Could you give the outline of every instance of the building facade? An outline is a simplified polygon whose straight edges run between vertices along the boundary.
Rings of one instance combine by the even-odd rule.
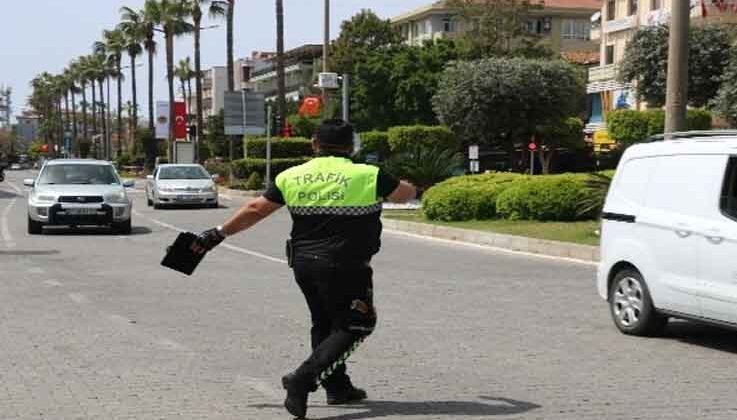
[[[215,66],[203,72],[202,88],[203,92],[203,113],[206,117],[217,115],[224,107],[224,96],[228,89],[227,66]],[[275,57],[275,53],[267,52],[253,52],[249,58],[243,58],[234,61],[234,81],[235,89],[239,91],[244,89],[249,90],[255,90],[255,86],[251,79],[255,69],[261,67],[269,60]],[[196,105],[193,100],[192,108],[196,108]]]
[[[40,118],[36,115],[32,113],[23,111],[22,115],[16,115],[16,119],[17,123],[15,127],[16,138],[19,146],[22,150],[27,150],[31,143],[39,137],[40,123]]]
[[[591,39],[591,15],[600,10],[601,6],[601,0],[545,0],[543,9],[537,10],[532,10],[527,20],[527,29],[532,33],[539,35],[546,44],[555,52],[595,52],[599,50],[598,42]],[[405,42],[411,45],[420,45],[427,41],[453,37],[462,32],[467,24],[460,19],[455,11],[447,6],[445,1],[441,0],[429,5],[396,17],[391,20],[394,25],[398,27]]]
[[[316,81],[317,76],[321,69],[323,46],[308,44],[285,52],[285,58],[286,96],[288,100],[298,101],[309,93]],[[258,63],[252,69],[250,81],[250,86],[253,91],[263,93],[268,101],[276,99],[278,92],[278,83],[275,57],[271,57]]]
[[[628,43],[636,31],[648,26],[666,24],[670,21],[672,0],[604,0],[600,11],[592,17],[593,28],[592,39],[600,41],[600,65],[589,69],[589,81],[587,88],[591,112],[586,131],[591,133],[604,129],[605,115],[609,110],[624,108],[639,109],[644,105],[637,102],[632,83],[624,83],[617,81],[618,66],[623,61]],[[737,23],[737,0],[690,0],[691,10],[691,24],[696,25],[708,23]]]

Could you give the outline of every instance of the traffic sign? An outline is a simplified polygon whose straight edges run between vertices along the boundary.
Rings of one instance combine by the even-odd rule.
[[[472,160],[478,160],[479,158],[479,146],[477,145],[470,145],[468,151],[469,149],[469,159]]]
[[[532,142],[530,144],[529,142],[528,149],[531,151],[536,151],[538,147],[536,143]]]

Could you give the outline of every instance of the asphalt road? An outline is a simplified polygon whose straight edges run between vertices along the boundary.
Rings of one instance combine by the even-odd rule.
[[[308,308],[283,261],[283,241],[289,228],[288,214],[282,212],[210,254],[192,278],[161,269],[158,263],[179,229],[198,231],[221,223],[243,201],[222,199],[225,208],[214,210],[155,210],[147,208],[141,192],[135,192],[134,234],[120,237],[103,231],[56,231],[32,238],[26,234],[25,194],[21,180],[29,172],[8,172],[8,181],[0,184],[0,419],[287,419],[279,379],[308,355]],[[734,419],[737,415],[734,365],[737,358],[737,342],[733,333],[681,322],[671,324],[665,337],[652,339],[626,337],[615,331],[605,304],[596,296],[593,266],[420,239],[388,232],[384,237],[383,251],[374,261],[376,296],[380,319],[378,330],[348,363],[355,383],[368,389],[371,400],[351,407],[327,407],[322,390],[312,395],[309,418],[338,420],[383,419]]]

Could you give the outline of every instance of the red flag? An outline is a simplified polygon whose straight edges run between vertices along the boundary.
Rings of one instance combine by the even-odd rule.
[[[174,106],[175,114],[175,125],[174,129],[175,135],[175,139],[186,139],[187,135],[187,121],[186,106],[184,102],[175,102]]]

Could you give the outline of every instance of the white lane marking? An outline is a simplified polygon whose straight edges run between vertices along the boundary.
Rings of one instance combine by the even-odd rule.
[[[237,381],[246,386],[254,390],[267,397],[275,399],[280,399],[284,397],[284,391],[279,389],[275,387],[269,382],[265,380],[258,378],[239,375]]]
[[[273,262],[283,264],[287,264],[286,260],[273,257],[254,251],[232,245],[227,243],[220,244],[220,246],[235,252],[259,258]],[[136,217],[140,217],[148,220],[156,224],[165,228],[179,232],[186,232],[186,230],[178,227],[143,215],[137,211],[133,211],[133,213]]]
[[[520,256],[531,257],[542,259],[592,266],[597,267],[599,263],[590,261],[582,260],[573,258],[552,256],[521,251],[512,250],[486,245],[475,244],[466,242],[431,237],[420,235],[389,229],[384,229],[384,232],[400,236],[405,236],[421,240],[438,242],[448,245],[468,247],[498,253],[502,253]]]
[[[0,235],[8,248],[11,248],[15,246],[9,227],[8,220],[10,213],[18,198],[19,197],[14,197],[9,203],[7,207],[3,211],[0,217]]]
[[[180,352],[193,352],[192,350],[185,346],[175,341],[166,338],[162,338],[158,340],[158,344],[168,350]]]
[[[54,280],[47,280],[42,283],[46,285],[46,286],[53,287],[61,287],[62,285],[62,283],[58,281]]]
[[[7,184],[9,186],[17,193],[22,193],[22,189],[20,187],[16,185],[12,182],[8,181]]]
[[[31,274],[42,274],[45,272],[42,268],[38,267],[29,267],[27,271]]]
[[[78,304],[85,304],[89,302],[89,301],[86,296],[76,293],[69,293],[68,296],[71,300]]]
[[[132,324],[131,320],[125,317],[119,315],[113,314],[108,314],[108,319],[117,324],[126,325]]]

